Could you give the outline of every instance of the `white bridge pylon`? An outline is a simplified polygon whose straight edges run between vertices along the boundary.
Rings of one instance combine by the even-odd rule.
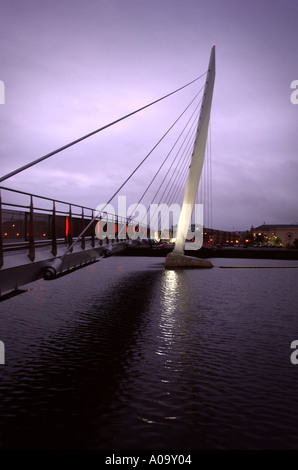
[[[215,78],[215,45],[212,46],[204,92],[200,113],[194,146],[185,192],[182,208],[179,219],[177,230],[175,247],[173,253],[180,254],[184,254],[185,241],[191,222],[191,218],[194,206],[196,196],[204,162],[209,123]]]

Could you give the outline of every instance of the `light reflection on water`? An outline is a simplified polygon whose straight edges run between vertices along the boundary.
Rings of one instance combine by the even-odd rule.
[[[161,290],[162,294],[159,327],[159,333],[156,337],[160,340],[158,349],[156,354],[165,355],[167,350],[171,349],[171,345],[174,339],[175,333],[175,328],[176,324],[175,313],[177,309],[177,298],[176,294],[178,286],[178,276],[176,272],[171,270],[172,271],[166,271],[162,279]]]
[[[52,282],[41,281],[31,285],[31,291],[2,303],[0,314],[1,338],[6,348],[6,365],[0,369],[0,448],[182,449],[233,448],[298,448],[296,433],[298,410],[296,405],[298,369],[290,363],[290,344],[298,335],[296,284],[298,269],[222,269],[218,266],[294,265],[289,261],[251,260],[214,260],[215,267],[211,270],[164,270],[162,259],[116,257],[103,260],[99,263]]]

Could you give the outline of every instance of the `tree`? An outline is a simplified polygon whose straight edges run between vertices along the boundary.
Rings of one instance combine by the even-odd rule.
[[[243,239],[243,241],[245,245],[251,245],[253,243],[254,239],[254,234],[252,232],[248,232],[248,231],[244,234]]]
[[[265,238],[266,237],[262,234],[256,234],[255,239],[255,240],[258,244],[262,244],[264,242]]]
[[[271,243],[277,246],[282,244],[282,239],[279,237],[275,236],[271,241]]]

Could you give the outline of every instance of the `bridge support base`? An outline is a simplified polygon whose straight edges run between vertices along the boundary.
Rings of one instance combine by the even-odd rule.
[[[183,254],[172,252],[167,255],[165,262],[165,268],[212,268],[213,264],[208,260],[202,259],[196,257],[188,256]]]

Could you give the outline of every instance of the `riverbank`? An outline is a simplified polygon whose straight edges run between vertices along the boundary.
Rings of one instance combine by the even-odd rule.
[[[186,255],[198,257],[205,259],[208,258],[237,258],[260,259],[292,260],[298,260],[298,249],[276,248],[243,248],[235,247],[213,248],[204,246],[199,250],[194,251],[188,250],[185,253]],[[132,246],[127,248],[116,255],[117,256],[139,256],[162,257],[166,257],[173,249],[173,247],[153,247],[139,245],[141,246]]]

